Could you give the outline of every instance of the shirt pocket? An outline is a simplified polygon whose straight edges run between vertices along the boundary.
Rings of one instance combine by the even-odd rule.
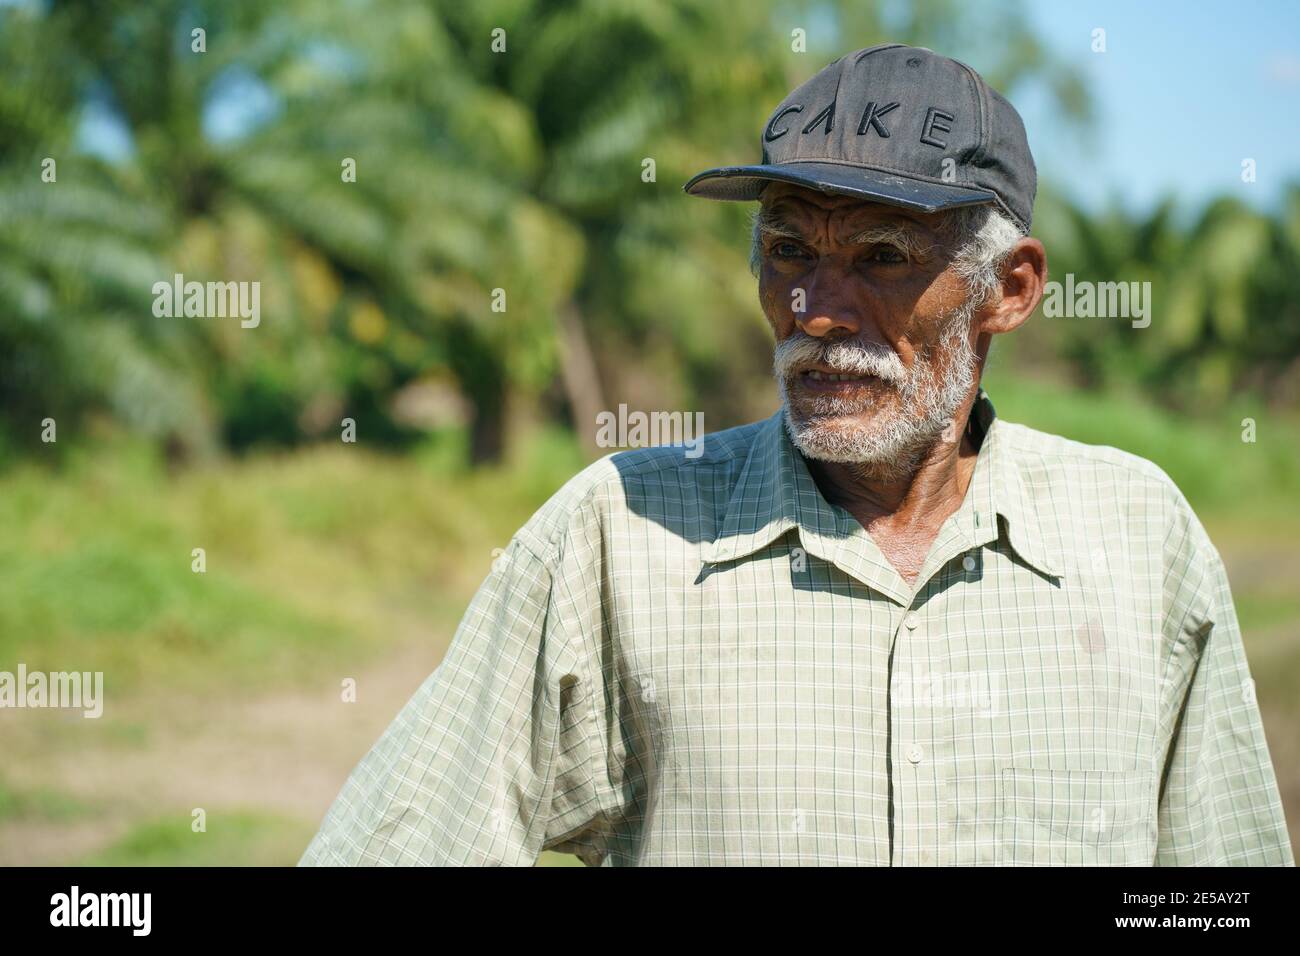
[[[1155,850],[1155,808],[1152,798],[1154,778],[1146,771],[1051,770],[1006,768],[1001,773],[999,830],[1000,862],[1004,865],[1091,866],[1151,866]]]

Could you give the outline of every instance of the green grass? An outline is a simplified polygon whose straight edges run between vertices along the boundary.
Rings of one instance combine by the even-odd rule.
[[[0,778],[0,824],[27,819],[37,819],[51,821],[66,821],[81,818],[94,812],[85,802],[48,788],[32,790],[18,790]]]
[[[297,863],[314,829],[303,822],[260,812],[244,811],[233,812],[213,811],[207,814],[205,832],[193,832],[191,815],[169,816],[139,824],[120,840],[77,862],[85,866],[291,866]]]
[[[1244,632],[1257,632],[1277,630],[1300,623],[1300,593],[1282,594],[1257,591],[1249,586],[1241,589],[1241,594],[1235,597],[1235,604],[1240,626]]]
[[[213,675],[249,686],[276,685],[361,648],[382,649],[414,628],[454,628],[467,597],[489,569],[493,552],[581,462],[573,442],[546,432],[534,438],[514,467],[473,473],[449,466],[433,452],[401,459],[342,444],[224,463],[171,476],[157,463],[129,448],[82,455],[62,474],[37,466],[17,467],[0,481],[0,668],[24,661],[30,669],[102,670],[116,694],[146,683],[209,684]],[[205,549],[206,572],[191,570],[193,548]]]

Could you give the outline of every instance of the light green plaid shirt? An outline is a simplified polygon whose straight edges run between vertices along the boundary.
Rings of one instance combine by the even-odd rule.
[[[1294,864],[1223,563],[1181,493],[1154,464],[1112,448],[1088,446],[998,420],[982,392],[970,425],[980,450],[968,494],[940,531],[914,587],[907,585],[855,518],[823,498],[777,416],[708,436],[695,459],[678,446],[609,455],[574,477],[517,532],[472,601],[446,656],[347,780],[301,864],[530,864],[547,848],[575,853],[589,864],[1146,865]]]

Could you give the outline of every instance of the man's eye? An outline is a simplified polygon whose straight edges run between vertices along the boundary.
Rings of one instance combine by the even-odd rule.
[[[803,255],[803,251],[801,247],[793,242],[785,241],[780,241],[773,244],[771,248],[772,255],[781,258],[795,258]]]
[[[879,247],[871,253],[869,257],[871,261],[883,263],[904,263],[908,261],[907,256],[896,249],[891,247]]]

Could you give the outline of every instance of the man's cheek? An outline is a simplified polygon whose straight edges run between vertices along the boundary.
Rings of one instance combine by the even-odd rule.
[[[777,300],[775,294],[775,284],[769,279],[765,270],[759,284],[759,295],[760,305],[768,319],[769,323],[775,327],[779,325],[780,314],[779,310],[775,308]]]
[[[770,325],[776,334],[777,341],[785,339],[797,330],[797,320],[790,306],[789,300],[779,293],[774,293],[762,301],[761,305]]]
[[[759,288],[760,299],[766,311],[773,315],[789,315],[791,310],[792,293],[797,283],[792,276],[769,265],[765,265],[760,273]]]

